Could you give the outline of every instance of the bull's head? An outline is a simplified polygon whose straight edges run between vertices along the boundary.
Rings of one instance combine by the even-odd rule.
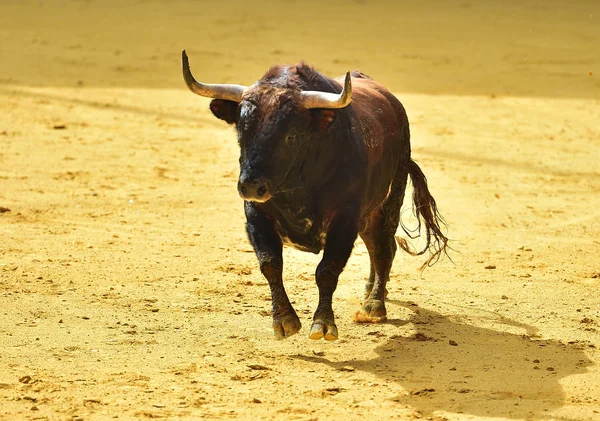
[[[182,67],[184,79],[190,90],[196,94],[214,99],[209,106],[216,117],[236,126],[241,149],[240,160],[240,175],[238,183],[238,192],[245,201],[265,202],[278,192],[291,168],[294,159],[301,155],[306,145],[306,133],[328,130],[336,115],[332,110],[346,107],[351,102],[352,90],[350,73],[346,74],[345,84],[341,93],[314,91],[303,91],[290,86],[278,87],[258,82],[250,87],[232,84],[206,84],[196,81],[191,73],[185,49],[182,53]]]

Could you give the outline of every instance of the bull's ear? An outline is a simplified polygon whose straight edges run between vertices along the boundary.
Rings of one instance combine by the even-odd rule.
[[[232,101],[217,99],[213,99],[210,104],[210,108],[213,114],[218,118],[225,121],[229,124],[233,124],[237,122],[238,108],[239,103]]]
[[[335,120],[336,116],[336,112],[331,109],[312,109],[312,122],[314,131],[324,132],[328,130],[331,125]]]

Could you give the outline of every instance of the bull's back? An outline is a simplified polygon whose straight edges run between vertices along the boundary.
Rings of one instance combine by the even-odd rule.
[[[362,139],[368,160],[368,166],[365,195],[363,202],[363,215],[367,214],[382,203],[388,194],[391,183],[399,167],[407,164],[410,157],[410,138],[408,121],[405,110],[400,101],[384,87],[373,79],[359,73],[353,73],[352,84],[353,90],[351,108],[351,120],[353,133]]]

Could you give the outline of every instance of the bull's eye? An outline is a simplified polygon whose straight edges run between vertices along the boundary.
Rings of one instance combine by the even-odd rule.
[[[294,142],[296,138],[296,135],[294,134],[288,134],[285,139],[286,143]]]

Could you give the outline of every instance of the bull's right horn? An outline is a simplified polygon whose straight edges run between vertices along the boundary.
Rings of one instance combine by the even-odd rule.
[[[182,69],[184,79],[189,89],[194,93],[201,96],[237,102],[241,102],[243,94],[247,90],[247,86],[232,84],[206,84],[196,81],[190,70],[188,58],[185,49],[182,52]]]

